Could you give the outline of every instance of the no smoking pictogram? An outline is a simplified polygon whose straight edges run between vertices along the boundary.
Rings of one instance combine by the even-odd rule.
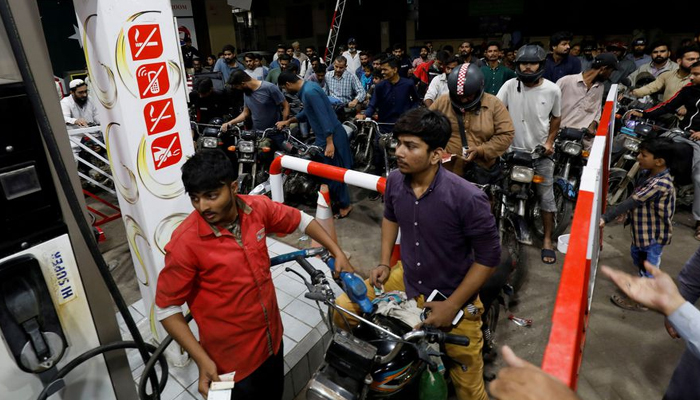
[[[134,25],[129,29],[128,36],[133,61],[152,59],[160,57],[163,52],[163,45],[161,37],[159,25],[155,24]]]
[[[167,70],[167,66],[165,62],[161,62],[157,63],[147,64],[142,65],[137,69],[136,74],[140,98],[148,98],[162,95],[168,92],[169,88],[169,82]]]
[[[182,149],[178,133],[173,133],[155,139],[151,145],[151,152],[155,169],[158,170],[169,166],[175,164],[181,160],[182,156]]]
[[[146,105],[143,111],[144,118],[147,129],[147,133],[150,135],[161,133],[171,129],[176,125],[176,120],[172,98],[167,98],[169,99],[158,100],[150,102]]]

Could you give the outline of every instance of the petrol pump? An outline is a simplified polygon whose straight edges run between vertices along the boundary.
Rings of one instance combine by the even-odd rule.
[[[82,196],[78,196],[80,185],[54,85],[36,2],[0,0],[0,102],[1,125],[0,130],[0,339],[0,397],[7,399],[35,399],[41,393],[53,399],[136,399],[134,383],[124,351],[111,344],[121,341],[110,287],[99,268],[105,262],[95,257],[96,242],[82,213],[86,208]],[[110,347],[117,351],[101,351]]]

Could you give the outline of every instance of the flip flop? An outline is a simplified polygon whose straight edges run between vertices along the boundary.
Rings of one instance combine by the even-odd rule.
[[[552,264],[556,263],[556,252],[552,249],[542,249],[541,252],[541,257],[542,261],[546,264]],[[545,258],[551,258],[554,260],[550,261],[545,261]]]
[[[344,215],[343,215],[339,212],[333,216],[337,219],[341,219],[346,218],[350,215],[354,208],[355,207],[351,207],[349,211]]]
[[[648,308],[640,304],[635,302],[626,296],[622,294],[612,294],[611,297],[611,302],[617,306],[624,309],[634,311],[647,311]]]

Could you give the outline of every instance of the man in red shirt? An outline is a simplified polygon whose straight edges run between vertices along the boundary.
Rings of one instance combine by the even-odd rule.
[[[211,381],[219,381],[219,374],[235,373],[234,399],[281,399],[284,384],[282,337],[283,329],[270,269],[266,237],[270,233],[291,233],[298,228],[328,249],[336,257],[336,270],[353,271],[352,267],[342,250],[313,218],[298,210],[273,201],[264,196],[237,195],[236,172],[226,155],[220,149],[197,152],[182,166],[182,180],[195,210],[175,230],[166,248],[165,265],[159,276],[156,296],[157,316],[166,330],[192,357],[199,369],[199,392],[206,398]],[[186,302],[199,328],[199,342],[185,321],[181,307]]]

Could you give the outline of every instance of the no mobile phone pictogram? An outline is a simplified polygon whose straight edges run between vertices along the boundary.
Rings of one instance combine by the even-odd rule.
[[[168,67],[165,62],[158,62],[160,63],[144,64],[137,68],[136,73],[137,83],[139,90],[139,94],[140,98],[148,98],[163,95],[167,93],[169,89]]]

